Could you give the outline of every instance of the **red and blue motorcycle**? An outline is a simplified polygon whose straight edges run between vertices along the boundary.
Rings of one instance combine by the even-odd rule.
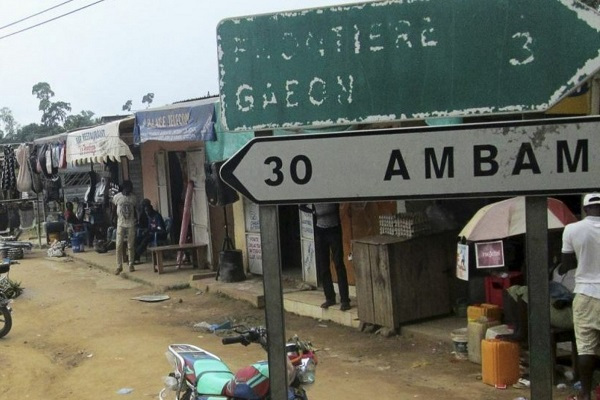
[[[234,374],[224,362],[217,356],[201,348],[187,344],[173,344],[168,346],[168,350],[165,354],[174,370],[164,379],[165,385],[158,396],[162,400],[173,398],[177,400],[252,400],[270,399],[268,361],[261,361],[241,369]],[[317,360],[313,346],[310,342],[302,341],[296,336],[286,343],[288,383],[288,400],[308,400],[305,387],[315,382]],[[221,339],[224,345],[239,343],[245,346],[254,343],[260,344],[267,351],[267,333],[265,327],[253,328],[238,327],[234,330],[239,334],[233,337],[228,337]]]

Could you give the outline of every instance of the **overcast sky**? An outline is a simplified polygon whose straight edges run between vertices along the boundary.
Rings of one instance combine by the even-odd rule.
[[[141,97],[150,92],[155,94],[152,106],[161,106],[177,101],[218,93],[218,80],[216,38],[216,26],[221,19],[232,17],[349,3],[354,1],[340,0],[211,0],[105,0],[82,10],[21,33],[6,37],[13,33],[94,3],[99,0],[74,0],[38,16],[8,27],[5,26],[62,3],[67,0],[0,0],[0,107],[9,107],[20,126],[40,121],[39,101],[30,92],[37,82],[48,82],[55,93],[53,100],[69,102],[72,107],[71,113],[76,114],[83,110],[93,111],[97,116],[121,114],[123,105],[128,99],[133,101],[133,110],[145,108]]]

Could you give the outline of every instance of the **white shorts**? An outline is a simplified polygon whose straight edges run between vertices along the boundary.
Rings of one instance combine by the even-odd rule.
[[[598,299],[577,293],[573,302],[573,319],[578,355],[596,355],[599,349],[600,343],[600,299]]]

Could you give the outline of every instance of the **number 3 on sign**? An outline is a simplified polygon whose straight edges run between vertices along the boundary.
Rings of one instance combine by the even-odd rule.
[[[308,157],[302,155],[298,155],[293,157],[290,163],[289,172],[291,178],[293,182],[299,185],[303,185],[309,182],[312,176],[312,165]],[[264,164],[272,166],[272,173],[273,177],[265,180],[265,183],[270,186],[279,186],[284,182],[285,178],[283,170],[283,162],[280,157],[273,156],[266,158]],[[300,176],[299,170],[304,174]]]
[[[521,59],[513,58],[509,61],[511,65],[524,65],[533,62],[534,58],[533,53],[529,46],[534,42],[529,32],[516,32],[512,37],[513,39],[517,40],[522,40],[523,42],[522,48],[528,55],[528,57],[524,57]]]

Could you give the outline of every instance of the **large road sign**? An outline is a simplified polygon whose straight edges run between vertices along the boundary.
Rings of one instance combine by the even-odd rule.
[[[276,127],[362,123],[446,116],[498,113],[515,113],[546,110],[600,68],[600,15],[573,0],[398,0],[366,3],[228,19],[221,22],[217,30],[220,88],[223,120],[229,130],[256,130]]]
[[[470,124],[457,127],[453,126],[323,134],[259,137],[250,141],[224,164],[221,170],[221,179],[257,204],[435,198],[450,198],[560,193],[578,193],[599,187],[600,165],[600,117],[585,117],[485,124]]]

